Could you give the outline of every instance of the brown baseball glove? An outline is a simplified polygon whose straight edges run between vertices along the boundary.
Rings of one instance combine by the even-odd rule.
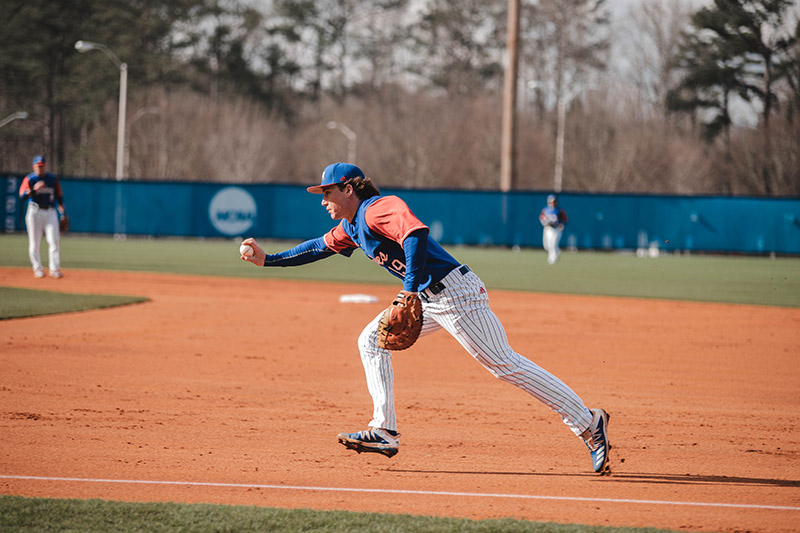
[[[378,335],[378,343],[379,347],[392,351],[404,350],[413,345],[419,337],[422,326],[422,304],[417,294],[405,291],[401,291],[392,303],[384,312],[379,322]]]
[[[63,214],[60,218],[59,223],[59,229],[61,234],[65,233],[69,230],[70,226],[70,222],[69,217],[67,214]]]

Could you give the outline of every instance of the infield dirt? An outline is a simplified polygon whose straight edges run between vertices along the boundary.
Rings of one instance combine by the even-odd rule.
[[[713,531],[798,531],[800,508],[800,309],[489,291],[492,306],[505,325],[512,347],[566,381],[590,407],[600,406],[611,412],[612,476],[593,475],[587,450],[551,410],[519,390],[495,379],[443,331],[423,339],[408,351],[394,354],[395,394],[402,440],[400,452],[395,458],[350,452],[337,443],[336,433],[364,429],[372,412],[356,344],[358,333],[393,297],[397,287],[67,270],[63,279],[34,279],[27,268],[2,268],[0,285],[70,292],[149,296],[147,303],[109,309],[0,322],[0,475],[63,478],[57,480],[0,478],[1,494],[42,497],[215,503],[482,518],[508,517],[538,521]],[[379,304],[338,303],[340,294],[367,293],[378,296]],[[180,482],[175,484],[68,481],[64,479]]]

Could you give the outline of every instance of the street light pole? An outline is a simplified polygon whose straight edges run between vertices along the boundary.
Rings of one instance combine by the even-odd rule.
[[[356,164],[356,158],[357,154],[356,150],[357,146],[357,136],[352,130],[345,125],[334,121],[329,121],[327,124],[328,129],[337,129],[348,138],[348,162],[352,164]]]
[[[117,141],[116,160],[116,180],[119,181],[123,179],[125,134],[126,109],[127,91],[127,64],[121,61],[109,48],[102,44],[79,40],[75,44],[75,49],[82,53],[91,50],[96,49],[100,50],[106,54],[120,71],[120,86],[119,93]]]
[[[125,135],[127,80],[127,63],[121,63],[120,68],[120,83],[118,125],[117,137],[118,137],[116,157],[116,180],[123,180]]]
[[[561,193],[563,178],[564,146],[566,109],[567,105],[564,98],[560,98],[557,107],[557,133],[554,178],[554,192]]]
[[[577,96],[581,93],[582,89],[576,87],[558,100],[557,109],[557,129],[556,152],[554,175],[554,192],[561,192],[563,180],[564,150],[565,124],[567,107],[572,101]],[[587,91],[594,90],[594,86],[590,86],[582,90]]]
[[[20,119],[27,119],[29,115],[26,111],[19,111],[21,112],[16,112],[8,116],[1,121],[0,122],[0,128],[15,120]]]

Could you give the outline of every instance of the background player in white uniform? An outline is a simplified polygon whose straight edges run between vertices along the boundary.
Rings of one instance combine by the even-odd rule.
[[[49,272],[51,277],[61,278],[60,243],[59,217],[66,213],[61,186],[57,177],[53,174],[46,171],[46,161],[44,156],[38,155],[33,158],[33,172],[24,177],[20,187],[19,194],[22,201],[28,204],[25,218],[29,242],[29,255],[35,277],[40,278],[44,276],[43,267],[40,256],[40,246],[43,233],[47,239],[49,251]]]
[[[568,222],[568,217],[565,211],[558,206],[558,200],[556,196],[551,194],[547,198],[547,206],[543,208],[540,213],[539,220],[543,227],[543,247],[548,253],[548,263],[552,265],[556,263],[560,254],[559,244],[565,224]]]
[[[269,256],[251,237],[243,242],[252,246],[255,254],[240,257],[257,265],[270,266],[292,266],[309,263],[339,253],[347,256],[360,247],[368,257],[402,280],[404,293],[417,292],[423,303],[423,336],[444,329],[454,337],[466,351],[496,377],[521,389],[539,400],[559,414],[568,427],[585,442],[591,453],[593,470],[602,473],[607,472],[609,445],[607,432],[608,414],[601,409],[588,409],[578,395],[558,378],[515,351],[509,346],[504,328],[489,306],[489,299],[482,281],[466,265],[462,265],[428,235],[428,227],[421,222],[397,196],[383,196],[357,166],[337,162],[325,168],[320,185],[309,187],[309,192],[323,194],[322,204],[334,220],[341,219],[340,224],[321,237],[305,242],[290,250]],[[399,451],[399,437],[394,402],[393,373],[391,353],[377,345],[379,314],[362,330],[358,344],[373,404],[373,414],[367,431],[338,434],[339,442],[359,452],[376,452],[391,457]]]

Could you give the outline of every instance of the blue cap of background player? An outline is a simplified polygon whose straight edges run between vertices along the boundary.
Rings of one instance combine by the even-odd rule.
[[[345,182],[349,179],[359,177],[365,177],[363,171],[358,167],[352,164],[340,162],[327,166],[323,172],[320,185],[308,187],[307,191],[313,193],[322,193],[324,187]]]
[[[41,165],[46,163],[46,158],[42,155],[36,155],[33,159],[33,163],[32,163],[34,166]]]
[[[551,195],[548,195],[547,200],[548,203],[554,203],[557,201],[557,197],[553,194],[549,194]]]

